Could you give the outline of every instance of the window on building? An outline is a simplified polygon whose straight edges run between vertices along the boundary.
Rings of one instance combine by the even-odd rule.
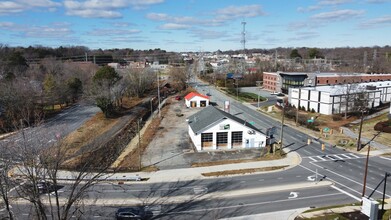
[[[317,80],[317,83],[320,83],[320,80]]]
[[[339,82],[337,81],[339,80],[335,80],[335,83]]]
[[[213,142],[213,133],[202,133],[201,137],[201,141],[204,142]]]
[[[238,131],[236,132],[232,132],[232,136],[231,139],[232,145],[242,145],[243,136],[243,132],[242,131]]]
[[[217,135],[217,140],[216,138],[217,146],[226,145],[228,142],[228,132],[218,132]]]
[[[327,85],[329,82],[329,80],[326,80]]]

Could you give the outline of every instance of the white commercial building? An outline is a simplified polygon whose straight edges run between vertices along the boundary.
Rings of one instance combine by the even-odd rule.
[[[266,135],[249,123],[239,118],[212,106],[209,106],[204,109],[191,116],[187,120],[189,125],[188,130],[189,135],[193,143],[198,151],[208,150],[227,149],[256,148],[266,147]]]
[[[205,107],[209,105],[209,97],[195,92],[191,92],[185,96],[185,103],[187,107]]]
[[[348,113],[353,110],[355,105],[354,100],[358,101],[360,100],[366,100],[366,107],[369,108],[377,107],[382,103],[391,102],[391,81],[379,81],[377,82],[351,84],[327,86],[292,88],[289,89],[289,103],[295,106],[303,107],[307,110],[313,110],[316,112],[327,115],[345,113],[346,109]]]

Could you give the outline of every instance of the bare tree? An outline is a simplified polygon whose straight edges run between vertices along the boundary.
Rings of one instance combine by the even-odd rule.
[[[124,74],[128,85],[128,89],[127,87],[129,97],[130,96],[133,96],[142,97],[147,90],[152,89],[152,85],[153,83],[156,79],[156,75],[151,68],[145,68],[143,69],[127,69]]]

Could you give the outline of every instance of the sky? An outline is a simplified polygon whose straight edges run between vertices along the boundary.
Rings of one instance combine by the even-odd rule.
[[[55,48],[61,46],[85,46],[92,49],[130,48],[140,50],[160,48],[164,50],[177,52],[192,51],[240,50],[245,45],[241,44],[243,28],[242,22],[246,22],[245,29],[246,49],[254,48],[267,49],[279,47],[314,47],[323,48],[346,47],[379,46],[391,45],[391,0],[0,0],[0,44],[11,46],[42,46]]]

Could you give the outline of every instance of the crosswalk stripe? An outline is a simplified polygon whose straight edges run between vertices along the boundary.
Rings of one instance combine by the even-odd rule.
[[[344,159],[338,155],[332,155],[335,157],[340,160]]]
[[[348,159],[352,159],[352,158],[345,154],[342,154],[340,155]]]
[[[316,162],[317,160],[311,157],[309,157],[312,161]]]
[[[356,158],[360,158],[360,157],[354,154],[350,153],[349,155],[350,155]]]
[[[322,158],[324,157],[318,156],[317,157],[323,161],[326,161],[326,159]]]

